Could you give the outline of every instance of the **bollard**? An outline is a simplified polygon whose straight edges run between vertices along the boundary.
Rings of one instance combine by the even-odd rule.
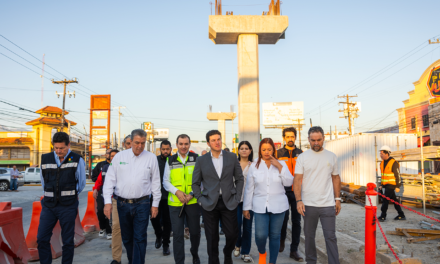
[[[377,186],[373,183],[368,183],[367,186],[365,207],[366,211],[365,220],[365,263],[372,264],[376,264],[376,222],[377,206],[376,201],[377,192],[373,189]]]

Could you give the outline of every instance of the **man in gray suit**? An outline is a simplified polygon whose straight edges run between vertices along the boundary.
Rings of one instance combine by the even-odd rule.
[[[207,144],[212,150],[205,155],[198,157],[193,174],[192,190],[199,203],[202,207],[209,260],[208,264],[219,264],[219,221],[222,220],[222,227],[226,237],[226,244],[223,250],[225,264],[233,264],[232,255],[238,235],[237,207],[240,201],[242,195],[244,182],[243,177],[242,170],[236,155],[230,152],[222,151],[221,133],[217,130],[211,130],[206,134]],[[203,186],[203,194],[201,191],[201,183]]]

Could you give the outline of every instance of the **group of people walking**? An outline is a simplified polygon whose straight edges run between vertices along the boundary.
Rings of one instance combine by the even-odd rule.
[[[145,263],[148,224],[150,219],[154,228],[156,237],[155,248],[162,248],[164,256],[170,255],[170,235],[172,231],[174,262],[180,264],[185,263],[185,228],[189,228],[190,251],[193,264],[201,263],[199,252],[201,233],[200,215],[202,216],[207,244],[208,264],[219,264],[219,223],[224,233],[226,242],[223,251],[225,264],[233,263],[233,256],[240,257],[245,262],[254,262],[250,254],[252,243],[252,225],[255,221],[255,242],[259,253],[258,263],[276,263],[279,252],[284,251],[289,215],[292,221],[292,242],[290,246],[290,257],[298,261],[304,261],[298,250],[301,231],[301,215],[304,221],[306,263],[317,263],[315,236],[318,220],[322,224],[330,263],[339,263],[335,231],[335,220],[341,209],[340,200],[340,182],[336,155],[324,149],[324,133],[321,127],[311,127],[308,134],[311,149],[303,152],[295,146],[296,131],[293,127],[282,130],[286,145],[277,151],[271,138],[263,138],[256,150],[248,141],[239,142],[238,155],[222,149],[221,133],[214,129],[205,134],[210,152],[200,156],[190,151],[191,139],[184,133],[176,138],[177,152],[173,155],[170,141],[161,141],[159,156],[144,150],[147,138],[146,132],[140,129],[133,130],[130,136],[124,140],[125,151],[108,150],[106,162],[97,165],[93,174],[94,185],[94,195],[97,200],[99,220],[101,228],[100,235],[112,240],[113,264],[121,263],[123,243],[129,263]],[[69,150],[70,142],[67,134],[59,132],[54,135],[54,153],[45,154],[41,167],[45,193],[41,216],[47,218],[46,214],[50,214],[51,224],[41,220],[38,234],[39,248],[43,254],[50,253],[50,232],[59,218],[63,231],[63,263],[71,263],[73,258],[73,234],[70,228],[76,216],[78,203],[78,193],[83,190],[85,183],[83,171],[84,160]],[[50,257],[42,258],[40,254],[41,263],[51,263]],[[268,239],[268,254],[266,247]]]

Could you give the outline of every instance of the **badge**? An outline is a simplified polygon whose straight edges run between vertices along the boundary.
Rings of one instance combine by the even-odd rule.
[[[189,159],[189,161],[194,161],[194,157],[190,156]]]

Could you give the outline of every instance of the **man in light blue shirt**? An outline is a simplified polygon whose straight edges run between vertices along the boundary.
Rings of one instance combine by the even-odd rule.
[[[51,243],[52,232],[58,220],[61,226],[62,250],[62,264],[69,264],[73,263],[74,249],[75,221],[77,217],[78,207],[78,194],[84,189],[86,182],[85,167],[85,163],[81,156],[71,151],[69,135],[63,132],[56,132],[53,137],[53,144],[54,152],[43,154],[41,158],[41,181],[44,192],[44,197],[41,201],[42,208],[40,218],[37,237],[38,251],[40,259],[40,263],[48,264],[52,263]]]
[[[14,165],[12,170],[11,171],[11,179],[10,190],[13,191],[19,191],[17,190],[18,186],[18,179],[20,176],[20,172],[17,170],[15,165]]]

